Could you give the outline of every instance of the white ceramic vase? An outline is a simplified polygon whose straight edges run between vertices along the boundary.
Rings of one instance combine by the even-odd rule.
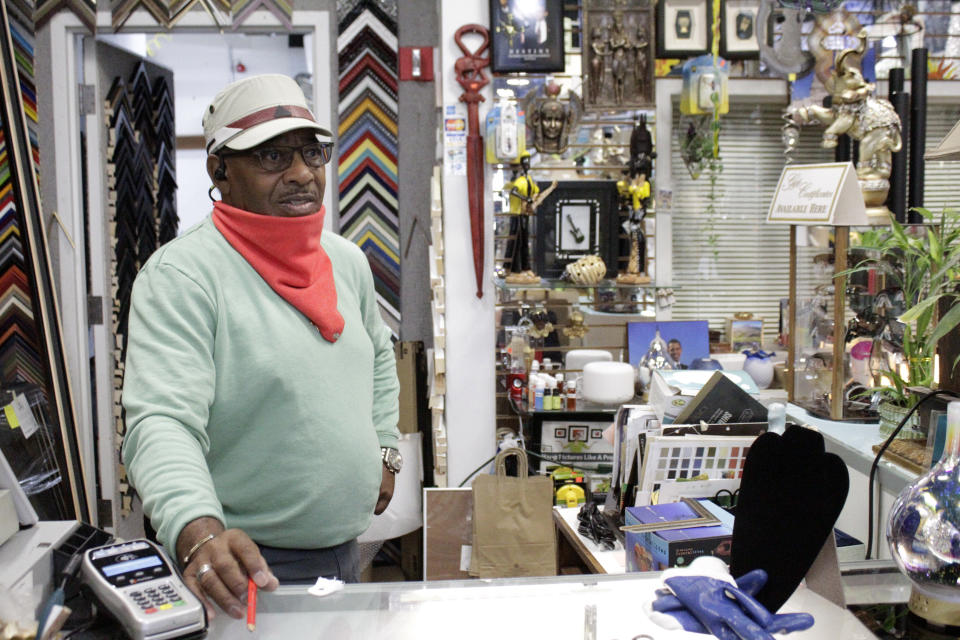
[[[771,357],[776,353],[768,353],[761,351],[750,351],[746,350],[742,352],[747,356],[743,368],[753,379],[759,389],[765,389],[769,387],[773,380],[774,374],[774,366]]]

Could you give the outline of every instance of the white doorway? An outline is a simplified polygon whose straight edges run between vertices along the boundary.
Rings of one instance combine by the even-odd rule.
[[[102,101],[86,95],[102,96],[107,88],[99,87],[96,43],[73,14],[63,11],[56,15],[37,36],[48,41],[52,58],[50,78],[38,78],[38,82],[53,89],[43,98],[51,101],[53,115],[41,136],[50,135],[52,153],[43,166],[46,175],[56,176],[43,205],[47,219],[56,210],[60,227],[48,231],[57,266],[58,293],[64,336],[64,347],[78,423],[91,426],[81,434],[81,454],[87,462],[87,486],[98,487],[101,520],[93,523],[127,537],[137,534],[140,518],[136,514],[121,524],[121,505],[117,491],[117,456],[115,452],[113,370],[114,337],[110,328],[111,285],[107,273],[111,248],[106,206],[104,159],[99,152],[104,118]],[[122,34],[102,38],[173,71],[176,115],[178,208],[182,231],[210,213],[200,119],[202,111],[221,87],[243,75],[272,72],[319,80],[305,83],[318,119],[336,129],[335,94],[337,83],[333,46],[335,22],[329,11],[293,11],[293,33],[303,36],[302,46],[289,40],[283,26],[267,11],[254,12],[237,32],[225,34],[204,11],[194,11],[178,23],[170,33],[162,33],[153,20],[140,10],[127,21]],[[335,180],[327,180],[328,223],[336,219]],[[110,13],[104,10],[98,14],[98,24],[105,33],[110,30]]]

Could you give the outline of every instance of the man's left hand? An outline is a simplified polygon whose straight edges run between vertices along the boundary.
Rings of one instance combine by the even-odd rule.
[[[374,512],[375,516],[383,513],[387,508],[392,498],[395,484],[395,474],[388,470],[385,465],[382,465],[382,479],[380,487],[379,496]]]

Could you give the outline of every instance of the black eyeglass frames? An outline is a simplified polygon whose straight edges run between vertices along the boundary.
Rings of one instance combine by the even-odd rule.
[[[313,142],[300,147],[275,145],[259,147],[249,151],[224,153],[219,154],[223,157],[239,155],[249,155],[255,158],[263,170],[269,172],[282,172],[291,166],[295,152],[299,152],[305,164],[310,167],[315,168],[322,167],[330,161],[334,144],[333,142]]]

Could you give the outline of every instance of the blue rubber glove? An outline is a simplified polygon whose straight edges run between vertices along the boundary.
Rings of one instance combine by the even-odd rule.
[[[669,589],[661,589],[656,592],[658,597],[651,605],[654,611],[670,614],[680,622],[683,629],[690,632],[706,634],[710,633],[699,621]],[[759,569],[747,573],[736,580],[737,586],[740,590],[751,596],[755,595],[765,584],[767,577],[764,571]]]
[[[766,573],[757,569],[741,577],[734,588],[728,581],[702,575],[677,575],[665,578],[664,582],[673,593],[658,590],[658,598],[652,604],[652,610],[672,615],[686,631],[698,633],[709,633],[723,640],[773,640],[771,633],[784,633],[810,628],[814,622],[813,617],[808,614],[771,614],[752,597],[766,583]]]

